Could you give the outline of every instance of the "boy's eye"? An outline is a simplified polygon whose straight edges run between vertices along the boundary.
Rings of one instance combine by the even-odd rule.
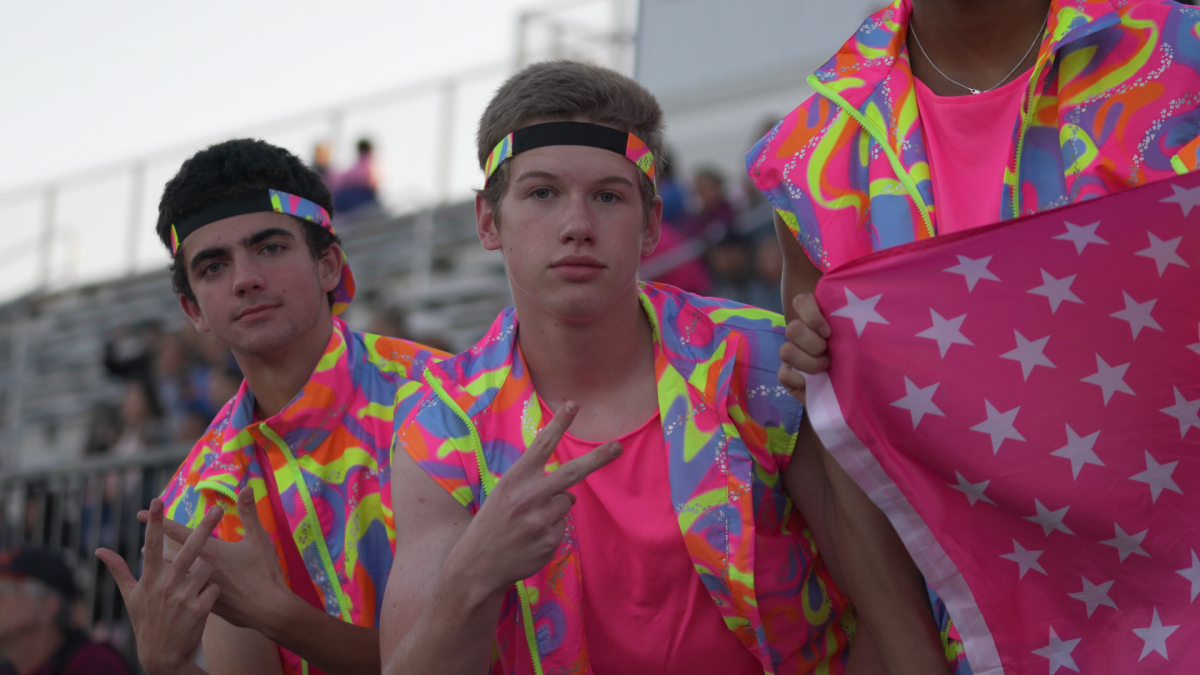
[[[610,192],[604,192],[599,195],[599,199],[604,203],[614,203],[619,201],[619,197],[616,193]]]
[[[283,245],[275,243],[270,243],[263,247],[262,251],[266,253],[277,253],[283,250]]]
[[[210,263],[202,268],[201,273],[202,276],[208,276],[217,272],[222,268],[223,263]]]
[[[539,188],[534,190],[532,194],[536,199],[545,199],[551,197],[552,191],[548,188]]]

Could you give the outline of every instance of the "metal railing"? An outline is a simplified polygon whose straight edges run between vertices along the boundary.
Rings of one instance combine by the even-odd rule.
[[[336,156],[349,154],[354,135],[372,136],[393,157],[403,157],[402,167],[380,189],[383,200],[396,211],[415,210],[467,195],[478,180],[472,138],[475,124],[493,89],[513,70],[534,61],[549,58],[585,59],[631,73],[636,0],[571,0],[524,12],[518,17],[515,58],[339,102],[215,135],[141,154],[30,185],[0,190],[0,216],[38,234],[9,248],[0,259],[4,287],[0,289],[0,299],[27,292],[43,292],[85,281],[144,271],[165,264],[166,256],[157,246],[146,215],[152,214],[161,187],[185,157],[210,143],[238,136],[260,136],[305,156],[317,142],[328,143]],[[388,129],[384,118],[402,118]],[[89,251],[84,261],[70,250]],[[123,227],[123,235],[111,236]]]
[[[147,508],[151,499],[160,494],[188,452],[186,447],[171,447],[128,458],[103,457],[73,462],[68,465],[0,473],[0,542],[4,551],[18,545],[34,545],[60,552],[74,574],[81,596],[75,615],[77,623],[94,637],[111,643],[134,662],[136,651],[129,620],[114,580],[93,552],[103,546],[122,555],[135,575],[140,574],[145,527],[137,520],[137,511]]]

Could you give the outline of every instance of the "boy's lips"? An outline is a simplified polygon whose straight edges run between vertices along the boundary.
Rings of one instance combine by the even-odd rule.
[[[565,279],[573,281],[587,281],[598,277],[604,270],[606,266],[594,257],[582,255],[570,255],[559,259],[551,264],[551,268]]]
[[[278,307],[280,303],[259,303],[238,311],[234,318],[234,321],[251,320],[264,316],[272,310]]]

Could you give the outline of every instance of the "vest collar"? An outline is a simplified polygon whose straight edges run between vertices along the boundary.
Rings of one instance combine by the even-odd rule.
[[[912,12],[911,0],[896,0],[892,5],[867,18],[851,39],[846,42],[833,57],[814,73],[817,80],[834,90],[856,109],[868,115],[868,103],[883,85],[894,82],[894,76],[904,76],[908,87],[912,86],[911,67],[906,43],[907,31]],[[1051,0],[1047,31],[1039,50],[1037,64],[1048,61],[1061,47],[1118,23],[1120,19],[1110,0]],[[894,128],[897,115],[881,115],[896,152],[902,156]]]
[[[328,344],[311,377],[302,389],[284,409],[265,420],[255,422],[255,397],[244,380],[228,405],[230,412],[214,442],[218,446],[213,460],[202,471],[199,480],[203,482],[212,481],[225,485],[235,493],[246,483],[248,466],[254,461],[253,444],[259,442],[270,448],[262,428],[265,424],[286,442],[293,455],[298,458],[316,449],[340,423],[354,400],[363,359],[348,327],[342,319],[333,316],[333,328]]]

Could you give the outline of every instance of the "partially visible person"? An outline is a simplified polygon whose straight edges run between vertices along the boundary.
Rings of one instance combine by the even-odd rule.
[[[745,304],[750,304],[752,277],[752,253],[749,240],[731,228],[707,250],[706,258],[713,280],[711,295]]]
[[[186,160],[162,192],[156,231],[172,257],[173,284],[182,310],[198,331],[211,336],[224,347],[212,349],[210,364],[233,356],[244,378],[164,491],[166,543],[174,549],[189,539],[204,513],[224,510],[213,537],[204,542],[198,556],[220,590],[202,634],[207,664],[215,674],[371,673],[379,670],[377,625],[395,541],[389,482],[393,413],[418,386],[412,379],[442,353],[408,341],[355,332],[339,317],[354,297],[354,280],[330,217],[333,198],[321,178],[287,150],[257,140],[236,139],[208,147]],[[197,645],[153,629],[174,611],[125,583],[122,588],[137,633],[139,653],[152,662],[178,662]],[[214,365],[217,380],[231,373]],[[152,521],[157,515],[143,512],[138,517]]]
[[[331,160],[332,152],[330,144],[323,141],[318,143],[314,146],[311,167],[320,177],[328,183],[330,179],[332,170]]]
[[[0,675],[133,675],[130,666],[116,650],[107,644],[94,643],[71,621],[78,590],[70,570],[58,553],[27,545],[0,554]]]
[[[783,313],[781,290],[783,267],[783,254],[779,243],[773,230],[768,230],[757,237],[753,246],[753,274],[749,286],[747,303],[779,314]]]
[[[775,222],[785,259],[783,302],[789,325],[778,378],[800,400],[806,399],[804,374],[822,372],[831,366],[826,343],[833,330],[812,296],[822,274],[872,252],[1082,201],[1198,169],[1200,160],[1200,12],[1166,0],[1015,0],[989,3],[970,0],[897,0],[867,19],[834,57],[808,79],[815,93],[764,136],[745,158],[749,175],[776,209]],[[894,535],[892,547],[873,551],[852,538],[841,542],[862,565],[848,565],[847,578],[865,624],[874,627],[905,621],[881,601],[918,573]],[[888,521],[834,460],[824,453],[839,514],[881,532],[892,529]],[[941,628],[947,653],[962,660],[962,645],[951,622]],[[884,658],[904,645],[879,641]],[[946,617],[939,599],[935,612]]]
[[[378,208],[377,192],[378,180],[373,143],[368,139],[364,138],[359,140],[356,146],[357,156],[354,164],[348,169],[337,176],[333,183],[334,210],[341,215]]]
[[[713,167],[701,167],[694,172],[693,185],[694,192],[699,205],[699,211],[685,219],[680,228],[681,233],[688,237],[698,237],[710,242],[720,241],[734,227],[736,220],[734,210],[725,193],[725,178],[719,170]]]

